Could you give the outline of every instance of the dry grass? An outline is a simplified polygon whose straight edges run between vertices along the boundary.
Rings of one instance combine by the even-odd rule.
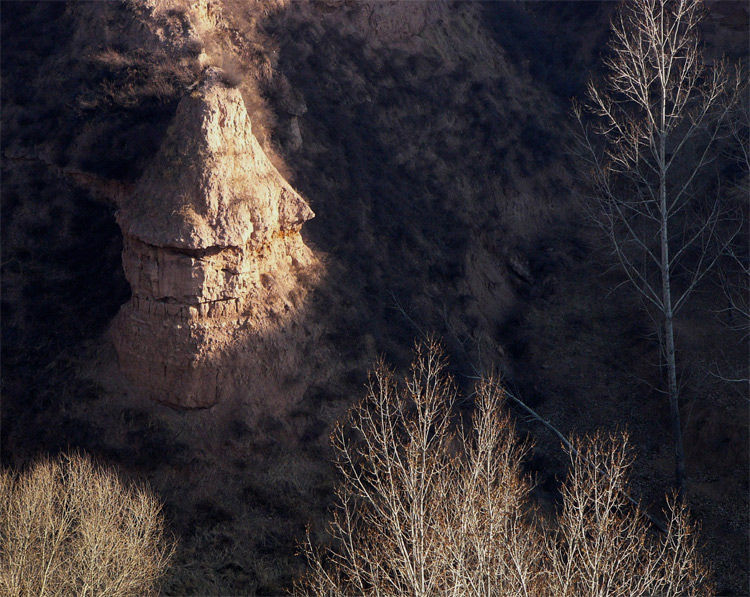
[[[42,459],[22,474],[4,470],[0,478],[0,592],[7,596],[36,595],[151,595],[156,593],[156,584],[167,568],[172,554],[172,546],[165,540],[161,507],[156,498],[144,487],[123,484],[112,470],[97,467],[88,457],[76,453],[54,460]]]

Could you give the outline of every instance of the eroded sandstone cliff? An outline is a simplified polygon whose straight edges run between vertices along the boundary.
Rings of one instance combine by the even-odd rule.
[[[238,388],[231,370],[258,346],[259,336],[267,339],[288,323],[301,304],[304,291],[297,283],[297,274],[311,267],[314,259],[299,234],[302,223],[314,216],[310,208],[270,163],[252,133],[251,124],[240,93],[224,84],[222,70],[208,67],[200,81],[180,102],[173,122],[156,157],[136,185],[134,192],[122,201],[116,217],[123,234],[123,267],[132,290],[132,298],[120,311],[112,328],[121,370],[153,399],[175,406],[191,408],[212,406]]]

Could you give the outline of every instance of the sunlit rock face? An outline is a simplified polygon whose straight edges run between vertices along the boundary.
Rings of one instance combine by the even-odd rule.
[[[116,217],[123,233],[123,268],[132,290],[132,299],[121,308],[112,328],[121,371],[155,400],[183,408],[210,407],[238,388],[230,370],[252,352],[252,344],[274,335],[299,310],[304,294],[297,277],[313,264],[313,256],[300,237],[300,228],[314,213],[271,164],[251,132],[251,125],[239,91],[224,86],[220,69],[208,68],[199,84],[183,98],[157,156],[137,184],[133,193],[121,203]]]

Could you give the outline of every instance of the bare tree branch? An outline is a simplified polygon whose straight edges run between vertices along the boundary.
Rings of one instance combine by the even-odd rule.
[[[612,21],[611,56],[604,60],[608,73],[601,84],[589,83],[585,110],[592,120],[586,119],[580,104],[573,107],[579,124],[582,164],[589,172],[600,224],[612,243],[613,251],[627,277],[643,300],[659,313],[660,340],[668,371],[668,392],[675,447],[675,478],[680,493],[685,489],[685,476],[675,356],[673,320],[700,282],[722,257],[713,244],[718,226],[734,213],[718,195],[712,203],[701,204],[706,185],[701,184],[716,159],[717,143],[732,136],[735,107],[744,84],[740,76],[731,79],[723,62],[712,68],[703,63],[697,28],[706,11],[702,0],[630,0],[623,3]],[[678,284],[677,273],[688,282]],[[709,205],[701,213],[698,205]]]
[[[662,535],[652,534],[639,505],[628,498],[628,471],[633,460],[625,436],[569,440],[560,435],[570,458],[569,474],[562,488],[563,502],[553,520],[540,516],[531,499],[532,482],[523,472],[523,462],[530,445],[519,440],[503,404],[507,394],[493,379],[478,379],[471,421],[450,422],[456,389],[444,370],[445,363],[434,342],[421,347],[406,383],[394,383],[393,373],[380,363],[375,371],[365,399],[351,410],[347,423],[337,428],[335,439],[341,483],[329,531],[334,543],[321,549],[313,545],[310,534],[302,549],[309,562],[308,574],[295,586],[299,594],[316,595],[502,597],[583,597],[649,595],[711,595],[706,570],[696,552],[696,538],[687,512],[677,500],[670,500]]]

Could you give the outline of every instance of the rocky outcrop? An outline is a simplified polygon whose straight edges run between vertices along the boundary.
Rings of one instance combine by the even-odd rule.
[[[184,408],[208,407],[240,389],[230,369],[250,358],[259,345],[289,323],[301,305],[304,292],[297,278],[315,262],[299,233],[302,225],[314,213],[271,164],[251,132],[251,125],[239,91],[226,87],[220,69],[208,68],[199,84],[183,98],[156,158],[137,183],[133,193],[121,202],[116,218],[123,232],[123,267],[132,290],[132,299],[122,308],[114,323],[113,334],[121,371],[155,400]]]

